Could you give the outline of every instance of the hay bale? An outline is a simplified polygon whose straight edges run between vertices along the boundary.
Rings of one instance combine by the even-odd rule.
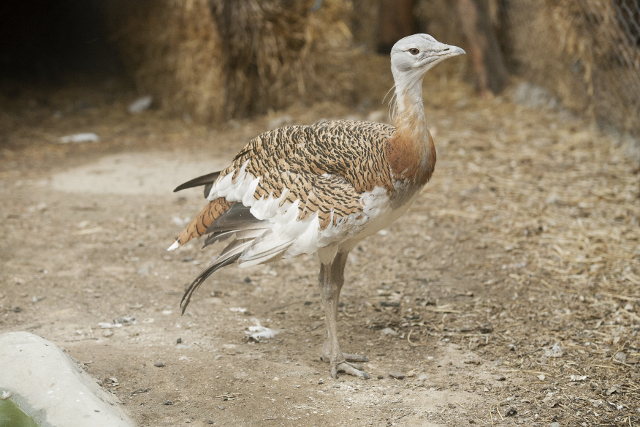
[[[160,107],[174,113],[189,113],[194,119],[203,121],[220,120],[225,116],[226,83],[223,68],[222,44],[207,0],[172,1],[168,0],[160,1],[149,0],[132,2],[124,0],[115,0],[104,5],[113,39],[119,48],[124,62],[135,80],[139,93],[150,94],[160,103]]]
[[[269,0],[197,0],[181,1],[173,0],[129,2],[125,0],[115,0],[104,5],[114,40],[120,47],[124,61],[132,72],[140,91],[154,95],[164,108],[176,112],[188,112],[196,121],[218,123],[230,118],[247,116],[285,107],[297,101],[309,103],[330,99],[345,102],[353,102],[353,76],[348,63],[352,62],[351,34],[346,24],[351,12],[351,3],[347,0],[324,0],[318,10],[312,10],[313,1]]]
[[[581,11],[575,11],[569,20],[563,16],[559,22],[566,30],[568,21],[574,25],[566,31],[575,32],[576,45],[567,44],[566,51],[584,64],[584,77],[595,117],[604,124],[614,126],[640,137],[640,60],[640,5],[632,0],[580,0]],[[564,0],[560,4],[563,8],[572,5]]]
[[[354,53],[351,47],[352,36],[346,24],[351,14],[351,3],[341,0],[323,0],[318,10],[312,10],[313,1],[299,1],[277,0],[266,1],[250,0],[233,1],[213,0],[213,11],[222,37],[228,88],[227,106],[234,117],[264,112],[270,109],[280,109],[300,100],[310,103],[325,100],[335,100],[341,102],[353,102],[353,75],[350,71],[349,63]]]
[[[353,42],[363,51],[369,53],[375,53],[378,49],[378,36],[380,13],[380,4],[381,0],[352,0],[352,12],[350,22],[350,28],[353,35]]]
[[[512,71],[537,85],[546,87],[559,96],[568,107],[584,112],[584,106],[587,105],[582,76],[571,67],[572,61],[564,52],[562,46],[563,41],[562,32],[556,24],[554,18],[554,9],[544,1],[534,2],[523,0],[509,0],[506,16],[507,20],[506,43],[511,56]]]
[[[565,106],[577,112],[589,115],[602,124],[615,126],[620,130],[640,135],[640,122],[636,119],[640,114],[640,50],[631,34],[626,32],[624,19],[633,19],[619,15],[615,0],[546,0],[542,2],[532,2],[525,0],[509,0],[507,12],[508,32],[511,54],[517,65],[518,74],[537,84],[548,88],[557,94]]]

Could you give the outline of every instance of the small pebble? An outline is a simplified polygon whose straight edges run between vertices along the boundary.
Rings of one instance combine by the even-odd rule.
[[[398,332],[397,332],[392,329],[388,327],[381,330],[381,334],[383,335],[387,335],[396,336],[398,335]]]
[[[614,393],[618,392],[620,386],[619,384],[615,384],[605,392],[608,397]]]
[[[401,380],[405,378],[405,374],[397,372],[389,372],[389,376],[393,378]]]
[[[181,344],[182,343],[182,339],[181,338],[177,338],[177,344]]]
[[[173,402],[168,400],[164,402],[163,405],[173,405]]]
[[[541,401],[550,408],[556,407],[559,403],[559,400],[550,393]]]
[[[140,113],[148,109],[151,105],[153,101],[153,97],[149,95],[143,96],[135,100],[128,105],[127,109],[129,113],[134,114]],[[76,142],[75,140],[71,142]]]
[[[110,337],[114,334],[113,330],[109,329],[105,329],[107,330],[104,330],[102,335],[105,337]]]
[[[382,375],[378,375],[377,378],[379,380],[381,380],[385,377]]]
[[[617,352],[614,357],[615,360],[622,363],[626,363],[627,359],[627,354],[624,352]]]
[[[400,306],[400,302],[394,301],[381,301],[380,304],[381,307],[398,307]]]
[[[517,414],[517,410],[515,408],[511,407],[509,407],[506,412],[505,415],[508,416],[515,416]]]
[[[164,367],[166,366],[164,362],[161,360],[157,360],[159,361],[154,362],[154,366],[157,367]]]
[[[544,355],[547,357],[551,357],[555,358],[562,357],[564,354],[563,350],[559,342],[556,342],[551,348],[545,351]]]
[[[496,381],[505,381],[506,379],[503,375],[495,374],[491,377]]]

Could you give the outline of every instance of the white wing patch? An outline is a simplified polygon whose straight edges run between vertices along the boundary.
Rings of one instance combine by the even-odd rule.
[[[411,203],[392,203],[386,189],[378,187],[362,195],[360,201],[363,207],[363,213],[354,214],[338,219],[334,224],[332,212],[332,220],[327,228],[321,230],[317,212],[303,220],[298,220],[300,200],[280,205],[289,191],[284,188],[279,198],[272,195],[255,200],[254,195],[261,179],[246,172],[248,161],[240,168],[234,182],[232,173],[222,177],[211,189],[208,199],[213,200],[224,196],[228,201],[239,202],[250,208],[251,214],[258,219],[267,221],[270,225],[265,227],[265,231],[244,249],[238,263],[239,267],[246,267],[283,258],[289,258],[304,254],[314,254],[319,252],[325,258],[334,256],[337,249],[344,244],[349,246],[365,237],[374,234],[398,218]]]

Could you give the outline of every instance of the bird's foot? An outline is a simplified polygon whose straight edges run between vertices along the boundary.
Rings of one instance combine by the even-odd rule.
[[[348,362],[357,362],[361,363],[368,362],[368,358],[364,356],[355,354],[342,353],[344,360]],[[326,363],[330,363],[330,356],[325,354],[324,353],[321,357],[321,361],[325,362]]]
[[[367,373],[363,371],[363,367],[354,363],[343,361],[343,362],[332,364],[331,369],[331,374],[334,379],[337,379],[338,375],[337,376],[338,372],[344,372],[344,373],[358,377],[362,379],[370,379],[370,377]]]

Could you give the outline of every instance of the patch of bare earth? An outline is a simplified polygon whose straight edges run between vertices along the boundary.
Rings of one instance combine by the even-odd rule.
[[[192,242],[177,252],[165,252],[184,222],[204,206],[200,190],[174,194],[171,188],[188,178],[220,167],[250,138],[267,129],[275,116],[235,123],[216,131],[150,112],[130,118],[122,101],[54,115],[54,107],[28,105],[2,114],[13,123],[3,138],[0,157],[0,332],[28,330],[60,344],[115,396],[141,426],[210,425],[526,425],[636,425],[640,418],[638,393],[640,249],[638,171],[610,136],[559,110],[529,110],[502,99],[477,101],[464,84],[430,82],[426,108],[439,152],[435,176],[414,206],[390,228],[362,242],[350,256],[340,312],[340,330],[345,350],[369,356],[365,368],[373,378],[365,382],[345,375],[334,381],[319,357],[324,327],[316,281],[318,262],[306,257],[246,269],[224,268],[198,290],[184,317],[177,307],[184,289],[215,253]],[[287,111],[294,123],[310,123],[321,118],[367,117],[367,113],[327,104],[310,109]],[[98,132],[102,142],[77,145],[57,145],[59,136],[82,131]],[[255,343],[247,340],[245,330],[257,321],[279,332],[273,340]],[[403,379],[389,377],[391,372],[405,375]]]

